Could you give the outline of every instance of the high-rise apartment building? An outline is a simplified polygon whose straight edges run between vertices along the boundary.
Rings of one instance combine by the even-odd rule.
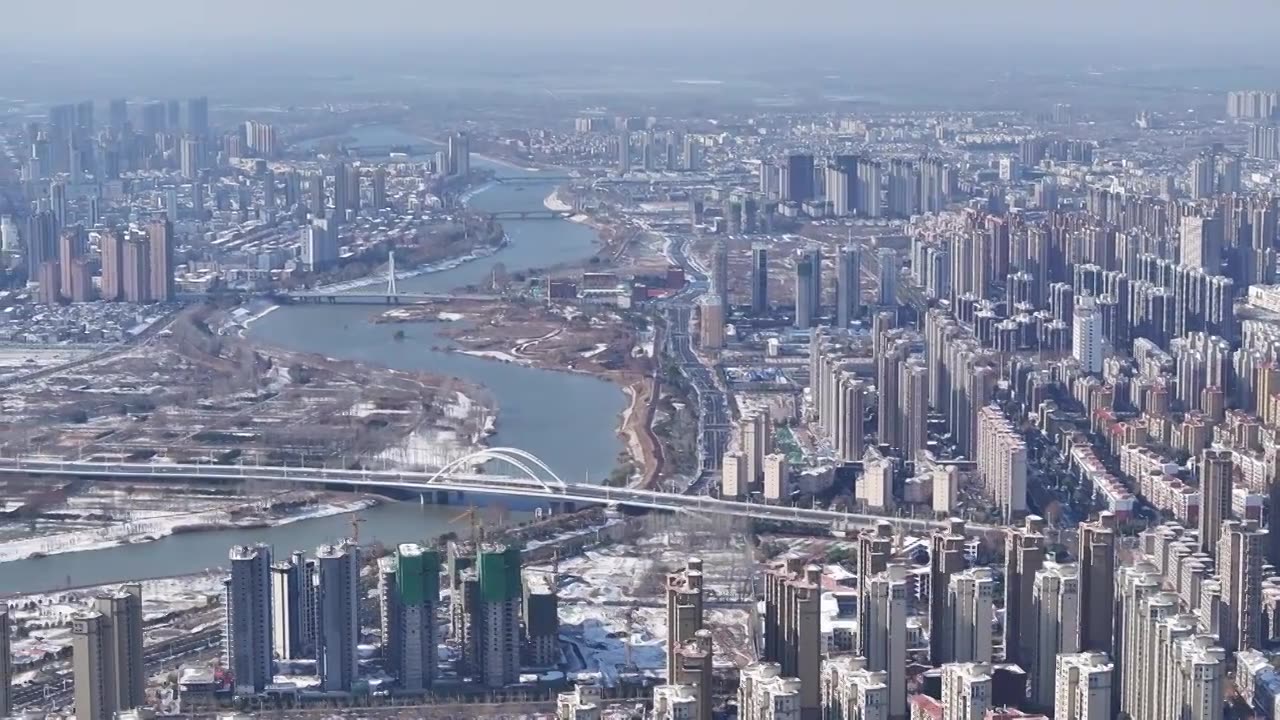
[[[710,260],[711,270],[711,285],[710,292],[719,298],[723,307],[727,309],[730,303],[729,292],[729,267],[727,246],[723,240],[717,240],[712,249]]]
[[[786,181],[781,189],[784,194],[782,199],[793,202],[801,203],[816,198],[814,187],[815,181],[814,158],[812,154],[797,154],[788,155],[785,167]]]
[[[694,720],[712,720],[712,710],[714,679],[713,672],[713,645],[710,631],[704,629],[696,632],[693,639],[685,642],[676,652],[676,663],[672,670],[672,678],[666,687],[688,689],[678,692],[678,696],[692,701],[679,703],[681,710],[672,709],[661,717]],[[655,717],[659,716],[657,690],[655,690]]]
[[[738,717],[744,720],[788,720],[801,717],[800,695],[802,682],[796,678],[783,676],[779,663],[754,663],[742,669],[739,674],[738,703]]]
[[[1223,223],[1221,217],[1188,216],[1182,218],[1180,226],[1180,263],[1190,268],[1201,268],[1210,274],[1219,274],[1221,270],[1224,241]]]
[[[273,677],[273,626],[271,584],[271,551],[269,546],[262,544],[255,546],[234,546],[230,552],[231,572],[225,586],[226,625],[225,638],[228,667],[234,679],[234,690],[237,695],[250,696],[263,692]]]
[[[153,301],[151,290],[151,252],[148,242],[140,237],[129,237],[124,241],[122,267],[123,276],[122,285],[123,300],[130,303],[145,303]]]
[[[167,220],[154,220],[148,227],[150,286],[150,299],[157,302],[169,302],[174,300],[174,247],[173,224]]]
[[[75,682],[76,716],[94,719],[112,719],[114,712],[132,709],[145,704],[145,674],[143,648],[143,620],[140,585],[132,584],[115,591],[100,594],[94,598],[93,611],[76,616],[72,622],[73,671]]]
[[[357,645],[359,637],[359,592],[360,550],[354,542],[344,541],[335,545],[323,545],[317,548],[318,579],[316,633],[317,673],[325,691],[350,691],[357,677]]]
[[[854,320],[861,315],[862,292],[861,287],[861,246],[850,244],[838,249],[836,259],[836,324],[838,328],[849,328]]]
[[[955,663],[987,663],[992,661],[995,581],[991,571],[985,568],[974,568],[955,573],[950,577],[947,598],[948,622],[940,629],[950,636],[946,644]]]
[[[889,720],[889,673],[869,670],[867,658],[852,656],[835,656],[822,661],[822,717],[829,720]]]
[[[71,623],[75,718],[89,720],[112,720],[117,708],[112,677],[115,673],[114,660],[108,635],[108,620],[99,612],[88,612],[74,616]]]
[[[955,660],[955,651],[953,641],[953,633],[949,631],[950,609],[948,601],[952,577],[964,569],[965,524],[963,520],[953,519],[948,520],[945,529],[935,531],[930,539],[930,658],[935,667]]]
[[[677,662],[676,651],[686,642],[693,639],[695,633],[703,628],[703,582],[702,561],[697,558],[689,558],[684,569],[668,575],[666,579],[666,615],[668,628],[666,646],[667,670],[669,683],[674,676],[674,668]]]
[[[765,660],[779,663],[782,675],[799,679],[801,683],[800,717],[806,720],[820,718],[820,680],[822,648],[821,621],[821,569],[817,566],[804,566],[797,561],[789,560],[767,572],[765,583]]]
[[[1078,568],[1080,608],[1078,651],[1085,651],[1111,653],[1113,649],[1113,628],[1115,587],[1117,520],[1113,513],[1106,511],[1100,513],[1095,521],[1081,524],[1079,529]]]
[[[416,544],[400,544],[394,557],[394,588],[388,588],[384,622],[384,651],[388,658],[388,664],[394,668],[401,688],[412,691],[419,691],[431,687],[437,675],[437,650],[436,613],[439,600],[439,584],[441,561],[439,553]]]
[[[1029,695],[1034,705],[1039,709],[1050,711],[1054,709],[1057,677],[1057,659],[1060,654],[1076,653],[1078,649],[1078,631],[1081,599],[1077,566],[1047,562],[1035,573],[1031,602],[1032,625],[1023,630],[1031,636],[1031,648],[1028,657],[1023,660],[1023,666],[1027,673]]]
[[[521,650],[521,622],[520,607],[522,596],[521,552],[518,547],[498,544],[484,544],[477,553],[477,602],[470,621],[475,639],[476,656],[474,666],[477,679],[486,687],[502,687],[515,683],[519,678]]]
[[[900,270],[896,251],[892,248],[884,247],[877,249],[878,277],[879,283],[877,299],[877,304],[883,307],[896,307],[898,303],[898,283]]]
[[[721,474],[722,478],[720,496],[725,499],[740,499],[746,496],[749,484],[747,474],[747,467],[746,454],[739,450],[725,453],[722,457],[721,464]]]
[[[1221,536],[1224,521],[1230,517],[1232,492],[1233,454],[1230,450],[1207,449],[1201,452],[1197,472],[1200,481],[1199,540],[1201,552],[1214,555]]]
[[[767,312],[769,307],[768,290],[768,251],[766,247],[757,245],[752,248],[751,299],[752,315],[760,316]]]
[[[816,281],[814,268],[811,254],[807,252],[801,252],[796,255],[795,266],[795,327],[802,329],[813,327],[816,320],[817,309],[813,306],[814,289]]]
[[[922,355],[913,355],[900,365],[899,390],[899,406],[902,430],[900,434],[902,457],[909,462],[915,462],[927,448],[928,394],[928,368]]]
[[[579,682],[572,691],[557,694],[557,720],[600,720],[601,716],[602,698],[602,693],[599,685]]]
[[[0,716],[7,716],[13,713],[12,692],[12,657],[10,636],[12,631],[9,617],[7,604],[0,603]]]
[[[1056,660],[1055,699],[1053,705],[1055,718],[1059,720],[1110,720],[1111,714],[1113,665],[1107,655],[1102,653],[1072,653],[1059,655]]]
[[[965,663],[949,663],[943,666],[942,688],[943,720],[984,720],[993,703],[992,668],[988,663]]]
[[[1095,298],[1089,295],[1085,295],[1077,299],[1073,310],[1072,323],[1072,355],[1080,365],[1083,372],[1091,374],[1101,374],[1103,367],[1103,343],[1102,320]]]
[[[1026,510],[1027,449],[1020,434],[998,406],[984,406],[978,411],[977,444],[977,467],[985,491],[999,509],[1006,522],[1012,522]]]
[[[1218,554],[1217,570],[1222,587],[1222,617],[1219,629],[1220,644],[1229,653],[1260,648],[1262,644],[1263,609],[1262,604],[1263,557],[1267,543],[1267,531],[1259,528],[1256,521],[1224,521],[1217,548]]]
[[[860,583],[866,583],[865,605],[860,606],[861,626],[864,636],[863,647],[869,670],[887,673],[889,681],[888,707],[890,720],[903,720],[907,717],[906,704],[906,649],[907,639],[906,618],[908,599],[908,571],[902,565],[891,565],[885,571],[868,578],[860,578]]]
[[[780,502],[791,495],[791,483],[789,463],[786,455],[779,453],[770,453],[763,458],[762,477],[762,492],[764,500],[771,502]]]
[[[120,231],[112,230],[102,236],[100,247],[101,271],[100,294],[101,299],[109,302],[121,299],[123,292],[123,254],[124,236]]]
[[[271,566],[272,647],[275,655],[281,659],[289,660],[315,657],[317,563],[304,557],[302,553],[295,551],[287,561],[276,563]]]

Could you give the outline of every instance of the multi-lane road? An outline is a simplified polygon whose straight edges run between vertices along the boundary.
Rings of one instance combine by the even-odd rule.
[[[719,469],[721,457],[728,443],[731,417],[729,399],[724,391],[716,384],[713,368],[695,353],[689,329],[695,303],[709,288],[709,280],[704,269],[691,260],[687,251],[689,240],[688,236],[671,236],[667,251],[668,257],[684,271],[688,283],[682,291],[665,302],[663,309],[669,331],[666,352],[677,362],[681,372],[692,388],[698,409],[699,427],[698,449],[700,476],[690,488],[693,492],[704,492],[708,475]]]

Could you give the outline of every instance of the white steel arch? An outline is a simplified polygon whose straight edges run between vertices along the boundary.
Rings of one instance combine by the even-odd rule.
[[[514,467],[539,484],[548,492],[563,491],[567,486],[561,478],[537,457],[519,448],[498,447],[496,448],[484,448],[454,460],[445,465],[428,478],[425,484],[431,484],[439,482],[448,474],[475,462],[489,460],[498,460]],[[529,461],[550,476],[555,485],[549,484],[524,462]]]

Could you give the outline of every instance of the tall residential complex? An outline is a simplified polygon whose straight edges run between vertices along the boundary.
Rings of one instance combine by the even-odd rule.
[[[889,676],[886,672],[869,670],[867,658],[851,656],[836,656],[824,660],[822,666],[822,718],[851,718],[857,720],[888,720],[890,704],[889,697]]]
[[[995,580],[990,570],[985,568],[974,568],[953,574],[950,578],[947,596],[948,620],[940,630],[949,634],[950,638],[947,643],[953,662],[964,663],[989,663],[992,657],[993,641]]]
[[[1113,630],[1115,587],[1117,519],[1113,513],[1104,511],[1092,522],[1081,524],[1079,529],[1078,564],[1079,594],[1079,651],[1113,652]]]
[[[132,583],[117,590],[94,596],[93,611],[76,615],[72,620],[72,656],[75,691],[76,716],[96,720],[110,720],[115,712],[133,709],[145,704],[146,679],[143,650],[143,624],[141,586]]]
[[[1029,696],[1036,707],[1047,711],[1054,710],[1056,686],[1057,659],[1061,654],[1078,652],[1079,611],[1081,601],[1077,566],[1047,562],[1035,574],[1031,600],[1032,624],[1023,630],[1031,639],[1029,656],[1021,662],[1028,676]]]
[[[864,650],[869,670],[887,673],[889,689],[888,707],[890,720],[906,720],[906,678],[907,638],[906,619],[908,600],[908,573],[905,567],[897,564],[888,567],[885,571],[860,581],[866,585],[861,612]]]
[[[984,663],[951,663],[943,666],[942,691],[942,700],[944,705],[943,720],[984,720],[993,704],[993,682],[991,665]]]
[[[517,682],[520,668],[522,578],[521,571],[521,553],[518,547],[498,544],[485,544],[478,550],[476,558],[477,573],[474,588],[474,611],[468,615],[474,639],[475,657],[471,664],[477,679],[486,687],[501,687]]]
[[[1019,432],[997,406],[988,406],[978,411],[977,464],[986,494],[992,499],[1006,522],[1012,522],[1026,510],[1027,472],[1027,448]]]
[[[696,558],[688,558],[685,569],[669,574],[666,579],[666,615],[667,625],[666,658],[667,678],[671,679],[677,661],[676,652],[684,643],[692,639],[695,633],[703,628],[703,582],[702,561]]]
[[[798,678],[801,682],[800,717],[804,720],[821,718],[819,677],[822,652],[822,638],[820,626],[822,589],[821,570],[818,566],[805,566],[797,561],[789,560],[767,572],[765,581],[764,660],[780,663],[782,675]]]
[[[271,570],[271,549],[265,544],[254,546],[235,546],[230,551],[231,572],[225,588],[226,620],[225,642],[229,669],[234,680],[234,687],[236,695],[252,695],[263,692],[273,677],[273,632]]]
[[[439,580],[442,562],[439,552],[427,549],[417,544],[401,544],[393,557],[387,558],[392,567],[392,586],[383,589],[387,596],[383,608],[384,658],[399,679],[401,689],[415,691],[431,687],[437,675],[438,656],[437,651],[438,642],[436,616],[440,594]]]
[[[1107,655],[1102,653],[1073,653],[1059,655],[1056,659],[1055,699],[1053,705],[1055,718],[1062,720],[1111,720],[1112,683],[1113,665]]]
[[[350,691],[357,676],[357,646],[359,635],[359,588],[360,548],[350,540],[334,545],[323,545],[317,548],[318,579],[316,641],[317,671],[325,691]]]
[[[1199,527],[1200,551],[1213,554],[1221,537],[1223,523],[1231,514],[1233,454],[1230,450],[1207,449],[1201,452],[1198,473],[1200,484]]]
[[[282,659],[315,658],[317,563],[296,551],[287,561],[275,563],[271,566],[272,647],[275,655]]]

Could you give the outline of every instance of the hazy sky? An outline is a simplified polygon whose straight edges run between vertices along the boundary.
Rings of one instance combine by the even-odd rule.
[[[1127,35],[1147,43],[1176,45],[1188,41],[1216,45],[1238,39],[1244,49],[1280,28],[1280,2],[1273,0],[785,0],[646,0],[629,4],[616,0],[91,0],[38,2],[11,0],[4,5],[6,32],[3,47],[63,56],[89,52],[135,56],[147,48],[198,51],[229,42],[268,44],[282,49],[342,37],[375,53],[381,47],[437,47],[484,38],[506,41],[512,36],[578,35],[599,43],[603,34],[643,44],[659,43],[670,32],[695,34],[717,44],[730,43],[735,34],[844,35],[914,45],[924,42],[960,39],[998,49],[1010,33],[1024,34],[1023,47],[1032,36],[1057,47],[1076,39],[1121,43]],[[17,28],[45,27],[48,32],[17,32]]]

